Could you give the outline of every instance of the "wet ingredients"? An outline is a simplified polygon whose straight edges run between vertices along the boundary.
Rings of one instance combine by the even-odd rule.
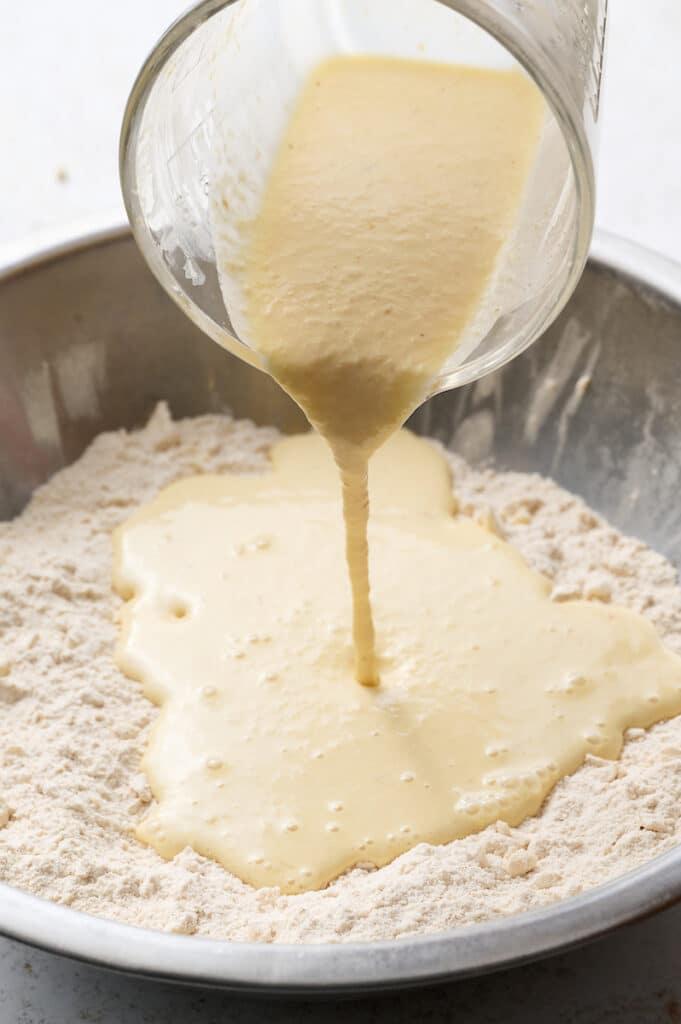
[[[162,708],[144,762],[156,801],[137,834],[167,858],[190,846],[256,887],[277,885],[288,894],[321,887],[358,862],[382,866],[418,843],[442,844],[480,830],[499,819],[514,825],[537,811],[557,780],[576,769],[589,753],[611,759],[619,754],[624,729],[648,725],[681,712],[681,659],[663,648],[650,622],[627,610],[588,601],[551,602],[549,581],[530,569],[512,547],[468,518],[456,516],[448,464],[432,444],[401,431],[378,452],[371,463],[371,565],[379,636],[380,687],[364,687],[354,682],[349,593],[341,559],[340,487],[334,461],[321,439],[312,434],[280,441],[272,450],[272,471],[259,475],[202,476],[173,484],[116,532],[116,588],[126,598],[118,662]]]

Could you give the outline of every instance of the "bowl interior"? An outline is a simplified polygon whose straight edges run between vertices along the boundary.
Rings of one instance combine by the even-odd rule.
[[[99,431],[140,426],[162,398],[177,417],[224,410],[290,432],[307,429],[303,415],[267,376],[231,357],[192,326],[147,271],[129,234],[119,230],[79,242],[0,274],[0,519],[16,515],[39,484],[78,456]],[[680,565],[681,561],[681,503],[678,499],[681,435],[681,306],[666,292],[593,260],[566,311],[541,342],[495,375],[427,403],[410,421],[415,431],[435,437],[473,463],[492,461],[500,468],[544,473],[578,494],[619,528],[639,537]],[[667,904],[681,895],[681,851],[676,850],[630,875],[554,908],[421,940],[373,945],[370,958],[363,947],[258,948],[144,932],[81,915],[0,885],[0,931],[61,952],[125,970],[230,987],[302,992],[394,987],[487,970],[565,947]]]
[[[547,474],[582,497],[620,529],[635,534],[677,563],[681,560],[681,503],[678,499],[681,440],[681,307],[639,282],[592,261],[566,311],[541,341],[497,374],[429,401],[410,421],[414,430],[437,438],[475,464],[489,459],[499,467]],[[166,399],[176,417],[223,410],[290,432],[307,428],[301,412],[271,379],[226,353],[200,333],[167,298],[147,271],[129,235],[120,232],[45,260],[38,260],[0,280],[0,517],[9,518],[22,508],[34,488],[62,466],[74,460],[99,431],[141,425],[159,399]]]

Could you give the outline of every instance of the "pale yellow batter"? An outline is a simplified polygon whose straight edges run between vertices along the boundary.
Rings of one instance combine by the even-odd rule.
[[[359,861],[382,865],[418,842],[444,843],[502,818],[513,825],[538,810],[547,792],[590,753],[613,758],[620,750],[624,728],[648,725],[681,711],[681,660],[663,648],[649,622],[630,612],[591,602],[552,603],[548,581],[527,568],[513,548],[468,519],[454,519],[450,477],[443,457],[428,443],[401,431],[372,459],[370,537],[381,685],[373,689],[354,684],[349,628],[350,596],[344,576],[338,476],[328,450],[315,435],[291,438],[273,448],[271,474],[196,478],[177,483],[131,519],[116,535],[116,588],[132,600],[125,607],[118,663],[163,707],[144,763],[157,803],[138,834],[167,857],[190,845],[255,886],[279,884],[286,893],[319,887]]]
[[[222,252],[217,231],[219,271],[241,278],[252,342],[266,358],[270,372],[302,407],[311,422],[330,444],[342,474],[348,560],[354,601],[354,633],[359,681],[377,682],[370,600],[367,541],[367,461],[373,452],[424,399],[482,301],[501,248],[511,233],[536,149],[545,108],[537,87],[524,74],[403,60],[344,57],[322,64],[308,81],[282,141],[254,224],[242,227],[245,239],[242,261],[234,261],[231,245]],[[231,206],[216,205],[216,217],[230,222]]]
[[[116,587],[127,598],[118,661],[163,708],[144,762],[157,803],[139,833],[166,857],[190,845],[255,886],[279,884],[286,893],[319,887],[359,861],[382,865],[417,842],[444,843],[502,818],[512,824],[535,812],[554,783],[591,753],[617,756],[625,727],[644,726],[681,711],[681,661],[661,647],[650,624],[628,612],[591,603],[552,604],[547,581],[530,571],[511,548],[473,522],[452,519],[451,485],[445,463],[431,446],[404,433],[394,436],[371,460],[371,574],[378,641],[376,645],[369,595],[367,464],[425,395],[481,306],[501,250],[512,232],[540,132],[544,105],[534,85],[523,75],[400,61],[345,58],[322,65],[306,86],[283,139],[255,222],[242,227],[245,241],[240,262],[218,248],[220,272],[240,276],[250,333],[276,379],[297,399],[334,454],[314,435],[284,441],[274,448],[272,473],[179,482],[126,524],[116,537]],[[341,478],[351,589],[342,565]],[[229,198],[216,204],[229,221]]]

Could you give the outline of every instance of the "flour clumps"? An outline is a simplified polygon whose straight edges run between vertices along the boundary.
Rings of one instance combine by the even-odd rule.
[[[243,941],[329,942],[385,939],[436,931],[544,906],[620,875],[674,846],[681,836],[681,718],[630,733],[621,759],[615,763],[589,755],[581,770],[558,784],[538,816],[513,829],[501,822],[480,833],[438,848],[421,844],[379,871],[358,867],[322,891],[284,897],[275,889],[253,890],[189,848],[167,863],[135,839],[134,830],[153,800],[139,763],[157,710],[112,661],[120,602],[111,591],[111,531],[137,507],[178,478],[204,472],[264,472],[276,431],[214,415],[174,423],[162,405],[143,431],[101,434],[77,463],[51,478],[16,521],[0,525],[0,862],[0,880],[76,909],[148,928]],[[626,606],[649,617],[669,647],[681,653],[681,594],[672,565],[641,543],[619,535],[575,497],[538,476],[472,469],[451,455],[459,506],[513,543],[533,567],[551,577],[555,601],[579,597]]]

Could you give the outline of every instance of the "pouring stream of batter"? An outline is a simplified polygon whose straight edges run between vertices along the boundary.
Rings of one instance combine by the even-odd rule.
[[[240,262],[219,242],[232,228],[230,195],[216,204],[218,266],[222,273],[240,278],[251,341],[266,358],[269,371],[294,398],[331,447],[342,477],[347,557],[351,582],[357,679],[366,685],[378,682],[369,582],[367,473],[369,457],[424,399],[483,299],[502,246],[510,237],[536,150],[545,109],[540,92],[525,74],[393,59],[343,57],[323,63],[310,77],[281,141],[255,222],[239,226],[245,240]]]

